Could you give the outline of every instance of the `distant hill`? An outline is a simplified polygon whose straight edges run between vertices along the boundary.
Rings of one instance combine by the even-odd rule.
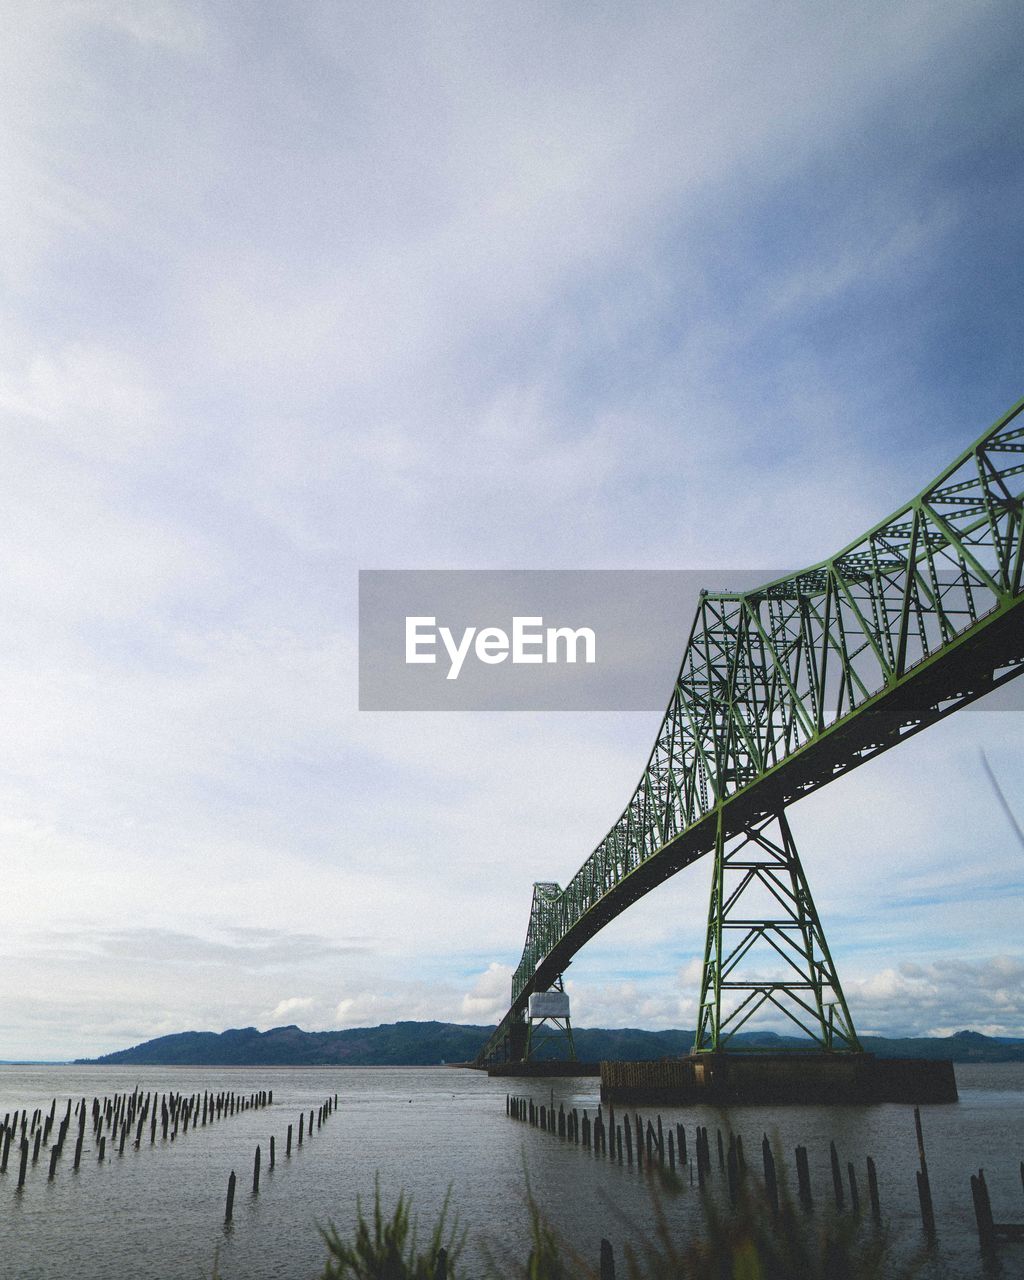
[[[95,1059],[79,1059],[78,1063],[154,1065],[214,1065],[218,1066],[433,1065],[471,1061],[494,1027],[411,1021],[338,1031],[304,1032],[296,1024],[261,1032],[252,1027],[215,1033],[191,1031],[165,1036]],[[1024,1062],[1024,1041],[991,1038],[968,1030],[949,1037],[895,1039],[863,1037],[864,1048],[882,1057],[947,1058],[957,1062]],[[575,1029],[574,1034],[577,1056],[584,1061],[615,1060],[653,1060],[688,1053],[694,1040],[694,1031],[674,1030],[656,1032],[639,1029]],[[753,1032],[735,1037],[736,1048],[805,1048],[807,1042],[769,1032]],[[539,1057],[563,1056],[558,1045],[544,1045]]]

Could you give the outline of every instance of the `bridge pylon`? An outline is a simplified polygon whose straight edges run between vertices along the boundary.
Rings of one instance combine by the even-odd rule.
[[[783,807],[726,839],[719,810],[695,1053],[725,1050],[731,1039],[759,1010],[770,1005],[798,1027],[819,1051],[861,1051],[856,1032]]]
[[[564,1039],[568,1053],[568,1060],[576,1061],[576,1054],[571,1024],[569,998],[564,989],[562,976],[558,975],[549,991],[533,993],[529,998],[527,1014],[527,1028],[523,1061],[530,1061],[542,1045],[552,1040]],[[537,1039],[535,1034],[543,1029],[543,1034]]]

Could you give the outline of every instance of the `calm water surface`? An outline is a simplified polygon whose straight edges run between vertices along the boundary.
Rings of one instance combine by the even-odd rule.
[[[470,1238],[463,1269],[484,1275],[484,1258],[525,1257],[529,1235],[524,1173],[547,1216],[582,1256],[596,1263],[601,1236],[610,1237],[621,1259],[623,1246],[643,1235],[652,1217],[651,1182],[635,1168],[622,1167],[505,1117],[506,1087],[540,1101],[595,1110],[597,1080],[506,1081],[452,1068],[249,1069],[0,1066],[0,1114],[58,1103],[58,1121],[69,1097],[93,1099],[131,1090],[190,1093],[273,1089],[274,1106],[229,1117],[217,1124],[149,1145],[147,1128],[141,1147],[98,1163],[89,1125],[80,1172],[73,1173],[74,1128],[53,1182],[43,1154],[18,1193],[16,1147],[0,1183],[0,1276],[3,1280],[106,1279],[191,1280],[211,1276],[216,1258],[222,1280],[312,1280],[323,1266],[324,1252],[316,1227],[332,1222],[344,1231],[354,1221],[357,1195],[372,1201],[375,1174],[387,1206],[404,1188],[425,1224],[432,1224],[448,1189]],[[924,1256],[921,1274],[929,1280],[975,1276],[1024,1277],[1024,1245],[1000,1245],[996,1260],[984,1269],[978,1252],[968,1175],[984,1166],[997,1221],[1024,1221],[1020,1163],[1024,1155],[1024,1065],[958,1066],[959,1104],[921,1108],[938,1228],[937,1246]],[[832,1200],[828,1142],[834,1138],[843,1164],[854,1161],[866,1204],[865,1156],[877,1162],[883,1209],[901,1260],[908,1259],[924,1246],[916,1195],[917,1153],[911,1107],[884,1105],[858,1108],[735,1108],[726,1117],[707,1108],[659,1109],[666,1123],[684,1122],[691,1150],[696,1123],[714,1128],[731,1124],[757,1168],[762,1132],[776,1135],[788,1160],[798,1142],[808,1147],[818,1214]],[[286,1126],[337,1092],[338,1110],[289,1160],[284,1157]],[[701,1222],[698,1194],[685,1185],[681,1194],[662,1202],[673,1230],[684,1240]],[[233,1224],[222,1223],[228,1174],[239,1176]],[[260,1195],[250,1194],[256,1143],[264,1152]],[[277,1167],[267,1170],[270,1135],[276,1137]]]

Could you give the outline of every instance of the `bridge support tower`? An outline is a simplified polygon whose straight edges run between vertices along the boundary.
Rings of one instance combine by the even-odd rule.
[[[577,1060],[571,1024],[569,998],[564,989],[562,978],[560,974],[549,991],[533,993],[529,999],[527,1015],[525,1049],[523,1056],[524,1061],[530,1061],[542,1045],[554,1040],[564,1040],[567,1048],[567,1056],[570,1061]]]
[[[695,1053],[717,1052],[727,1048],[732,1037],[763,1007],[771,1006],[799,1029],[819,1051],[860,1051],[859,1042],[784,810],[768,815],[728,839],[724,837],[721,807],[719,811]]]

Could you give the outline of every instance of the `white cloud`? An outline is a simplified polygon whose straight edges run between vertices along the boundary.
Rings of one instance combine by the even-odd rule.
[[[289,997],[279,1001],[270,1015],[272,1019],[282,1018],[288,1015],[312,1009],[314,1002],[313,997]]]
[[[471,990],[463,996],[460,1009],[461,1018],[467,1022],[485,1024],[499,1022],[507,1010],[510,1001],[512,966],[492,961],[483,973],[476,979]]]

